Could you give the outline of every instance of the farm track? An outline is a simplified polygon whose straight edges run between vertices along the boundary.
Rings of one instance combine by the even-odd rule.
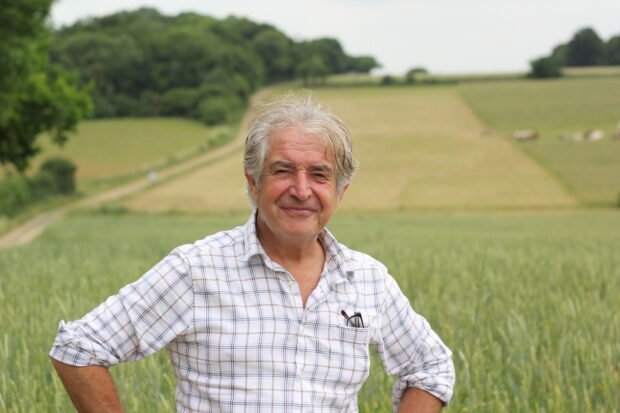
[[[32,241],[38,236],[49,226],[72,210],[85,207],[96,207],[108,202],[117,200],[145,189],[154,184],[147,176],[134,181],[89,197],[38,215],[0,237],[0,248],[6,248],[24,245]],[[214,150],[163,170],[157,173],[157,180],[161,181],[189,171],[208,162],[215,161],[222,158],[243,146],[247,127],[252,111],[252,107],[263,99],[268,93],[270,89],[262,89],[252,97],[249,107],[242,120],[238,134],[231,142]]]

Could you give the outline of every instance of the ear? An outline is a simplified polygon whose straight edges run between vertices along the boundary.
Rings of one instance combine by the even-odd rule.
[[[248,184],[248,188],[251,196],[255,202],[258,198],[258,188],[255,180],[253,176],[245,169],[244,170],[244,174]]]
[[[347,190],[349,186],[349,184],[346,184],[343,188],[341,192],[337,195],[337,204],[338,206],[344,197],[344,195]]]

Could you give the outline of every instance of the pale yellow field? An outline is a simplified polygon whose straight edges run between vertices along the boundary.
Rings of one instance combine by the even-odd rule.
[[[240,151],[224,159],[194,171],[184,176],[140,193],[124,201],[123,206],[130,209],[156,212],[187,211],[195,212],[206,211],[250,211],[250,205],[245,190],[245,180],[243,176],[242,157],[242,152]]]
[[[460,98],[452,87],[435,87],[431,88],[369,88],[318,90],[314,96],[332,108],[351,128],[354,137],[355,153],[361,165],[341,207],[342,211],[375,210],[507,208],[554,207],[574,206],[578,203],[555,179],[516,148],[503,136],[485,133],[485,128]],[[152,211],[197,211],[249,210],[244,190],[245,184],[242,176],[241,153],[139,194],[125,201],[124,206],[132,209]]]

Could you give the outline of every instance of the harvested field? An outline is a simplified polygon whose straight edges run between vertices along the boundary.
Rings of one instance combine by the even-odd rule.
[[[369,210],[449,209],[562,207],[577,205],[575,201],[560,184],[541,167],[503,138],[485,134],[485,127],[462,101],[453,86],[428,88],[358,88],[316,91],[315,95],[348,123],[354,137],[355,152],[360,162],[360,167],[340,209],[354,211]],[[142,193],[124,202],[124,206],[134,209],[152,211],[209,211],[238,210],[246,207],[247,203],[244,199],[240,153],[236,159],[231,158]]]

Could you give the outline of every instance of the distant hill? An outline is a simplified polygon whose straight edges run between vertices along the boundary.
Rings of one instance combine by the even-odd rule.
[[[273,26],[254,22],[245,18],[229,17],[222,20],[193,13],[185,13],[175,16],[166,16],[153,9],[143,8],[135,11],[118,13],[103,17],[84,20],[56,31],[52,52],[52,61],[76,73],[81,82],[91,84],[91,92],[95,105],[94,117],[157,116],[181,116],[199,120],[207,124],[219,124],[235,119],[245,107],[249,96],[262,85],[300,77],[308,84],[316,84],[330,74],[350,72],[367,73],[379,64],[370,56],[353,57],[346,54],[337,39],[327,38],[296,42]]]

